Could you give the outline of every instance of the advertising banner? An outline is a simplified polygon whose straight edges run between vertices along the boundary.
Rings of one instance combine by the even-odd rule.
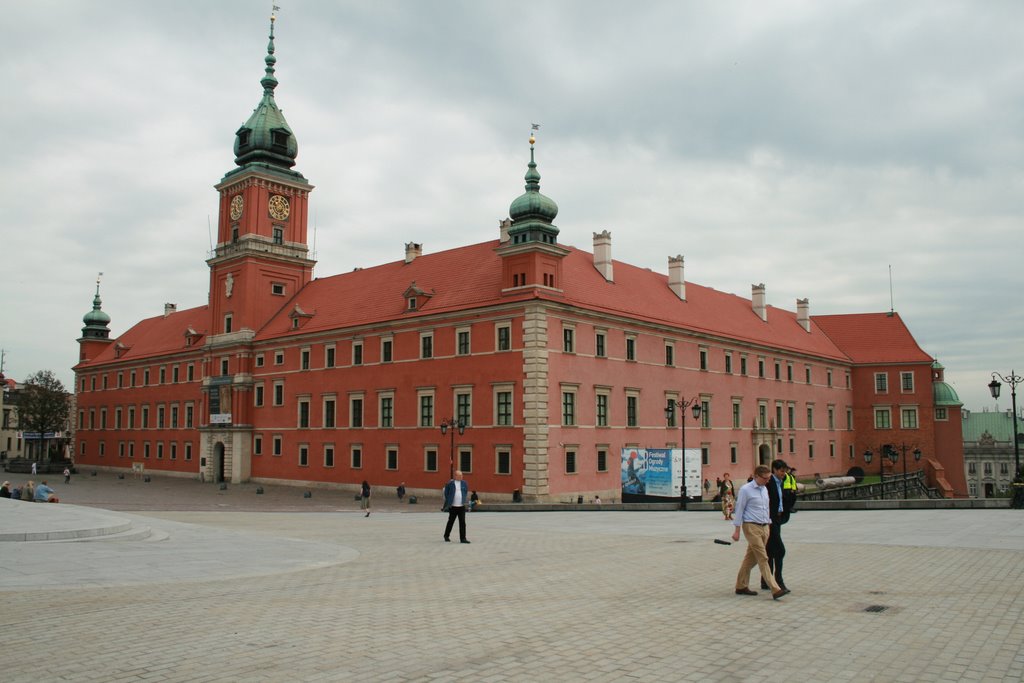
[[[684,474],[683,459],[683,451],[679,449],[637,448],[624,448],[621,452],[621,486],[623,502],[641,502],[647,500],[653,501],[661,499],[678,499],[681,494],[681,486]],[[686,449],[686,469],[687,495],[692,498],[701,495],[701,449]]]

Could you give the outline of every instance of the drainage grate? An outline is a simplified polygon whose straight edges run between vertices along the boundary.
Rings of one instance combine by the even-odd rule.
[[[864,612],[873,612],[875,613],[882,612],[888,609],[888,606],[882,605],[871,605],[863,609]]]

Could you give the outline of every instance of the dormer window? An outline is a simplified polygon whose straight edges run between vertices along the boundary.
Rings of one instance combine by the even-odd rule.
[[[417,307],[417,299],[414,297],[409,297],[407,301],[407,309],[410,311],[415,311]]]
[[[296,330],[305,325],[316,313],[306,313],[297,303],[289,315],[291,319],[291,329]]]
[[[244,147],[249,145],[250,133],[252,132],[248,129],[240,129],[237,134],[240,148]]]
[[[406,311],[409,312],[421,310],[429,299],[433,294],[433,292],[428,292],[417,286],[414,280],[403,294],[406,301]]]
[[[271,132],[273,146],[279,148],[286,149],[288,144],[289,134],[287,131],[280,129],[276,129]]]

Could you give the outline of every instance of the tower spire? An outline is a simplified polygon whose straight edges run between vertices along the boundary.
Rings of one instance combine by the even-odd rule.
[[[558,214],[557,204],[551,199],[540,192],[540,176],[535,159],[535,148],[536,138],[534,132],[539,129],[539,124],[532,124],[529,140],[530,150],[530,158],[525,176],[525,192],[513,201],[509,209],[509,217],[512,222],[509,232],[509,236],[514,244],[529,242],[539,242],[553,244],[557,242],[558,229],[552,222]]]
[[[265,76],[260,80],[264,88],[264,94],[272,97],[278,82],[275,76],[275,71],[274,66],[276,63],[274,40],[274,27],[276,19],[276,12],[279,8],[274,4],[270,20],[270,29],[269,40],[267,50],[267,55],[264,60],[266,65],[265,70]]]

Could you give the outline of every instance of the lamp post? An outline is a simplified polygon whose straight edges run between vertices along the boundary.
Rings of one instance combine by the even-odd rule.
[[[1017,376],[1012,369],[1009,376],[1004,376],[997,372],[992,373],[992,381],[988,386],[994,399],[999,399],[1001,384],[1000,379],[1011,386],[1011,398],[1013,421],[1013,431],[1012,438],[1014,447],[1015,467],[1015,476],[1011,487],[1013,491],[1011,502],[1011,506],[1016,509],[1024,508],[1024,483],[1021,472],[1020,463],[1020,442],[1017,425],[1016,386],[1024,381],[1024,377]]]
[[[885,496],[884,485],[884,460],[887,455],[894,465],[898,455],[895,450],[891,448],[888,444],[884,444],[878,449],[879,463],[880,467],[879,472],[880,498],[884,500]],[[870,464],[875,452],[869,449],[864,452],[863,456],[866,464]]]
[[[702,408],[697,396],[687,400],[678,400],[669,399],[665,411],[666,420],[670,427],[674,418],[677,406],[679,409],[681,428],[682,468],[683,469],[682,476],[680,509],[685,510],[687,505],[686,466],[685,423],[685,409],[692,406],[692,413],[695,420],[700,418]]]
[[[443,436],[450,431],[450,478],[454,480],[454,439],[456,430],[460,436],[463,435],[466,428],[465,420],[461,418],[457,419],[453,417],[442,420],[440,424],[440,429]]]
[[[912,454],[913,454],[915,461],[919,461],[922,456],[921,450],[916,447],[906,445],[901,443],[899,446],[892,447],[890,458],[894,457],[898,449],[901,452],[903,461],[903,496],[904,500],[908,499],[907,466],[907,451],[913,448]],[[895,460],[892,461],[895,465]]]

